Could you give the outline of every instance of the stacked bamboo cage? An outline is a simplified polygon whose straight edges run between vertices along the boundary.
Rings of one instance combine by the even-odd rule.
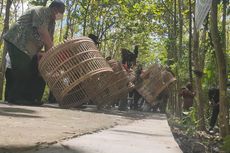
[[[128,92],[134,89],[134,84],[131,82],[133,81],[135,77],[132,73],[128,73],[124,68],[122,64],[114,60],[110,60],[109,62],[108,60],[109,65],[112,67],[113,71],[112,75],[110,75],[107,81],[108,83],[104,89],[105,90],[100,91],[96,97],[94,99],[96,102],[98,106],[98,108],[101,108],[102,106],[107,104],[108,105],[113,104],[111,103],[116,102],[121,98],[127,96]]]
[[[135,87],[138,92],[143,96],[146,101],[152,105],[155,105],[155,100],[158,95],[172,83],[177,79],[168,71],[161,66],[157,64],[153,64],[148,70],[143,73],[142,77],[142,81],[138,83]]]

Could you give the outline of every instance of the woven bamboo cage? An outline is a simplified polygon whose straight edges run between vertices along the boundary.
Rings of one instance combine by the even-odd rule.
[[[138,83],[135,87],[138,92],[144,97],[146,101],[152,105],[155,105],[155,100],[158,95],[172,83],[175,81],[176,81],[176,79],[169,71],[165,70],[162,66],[156,64],[152,66],[142,75],[142,81]]]
[[[112,67],[113,71],[112,75],[108,78],[108,83],[106,87],[99,93],[98,94],[94,99],[97,104],[98,108],[101,108],[102,106],[107,104],[108,105],[114,102],[120,98],[126,96],[130,90],[134,89],[134,84],[131,82],[133,81],[135,77],[134,74],[130,73],[127,72],[124,68],[121,63],[114,60],[110,60],[109,62],[108,60],[109,65]]]
[[[39,63],[39,70],[42,76],[47,83],[50,89],[57,100],[60,106],[65,108],[78,106],[84,103],[89,101],[96,93],[96,91],[103,90],[100,88],[104,87],[107,82],[103,81],[110,75],[107,75],[113,71],[104,58],[103,58],[92,40],[87,37],[80,37],[78,38],[70,39],[50,49],[41,59]]]

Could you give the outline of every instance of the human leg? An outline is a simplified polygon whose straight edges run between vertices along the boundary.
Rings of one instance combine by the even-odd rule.
[[[219,111],[219,105],[215,106],[213,106],[213,108],[210,122],[210,129],[211,131],[214,127],[216,123],[218,117]]]
[[[31,70],[31,58],[26,54],[20,50],[15,46],[12,44],[8,42],[6,42],[8,52],[10,57],[12,68],[11,74],[13,82],[12,83],[12,87],[10,95],[11,95],[11,99],[9,102],[11,103],[23,105],[40,105],[40,103],[36,102],[29,98],[31,95],[30,80],[32,75]]]
[[[121,98],[120,97],[119,104],[119,108],[118,109],[122,111],[124,111],[128,109],[128,105],[127,98],[126,96]]]
[[[21,51],[16,47],[12,44],[8,42],[6,42],[7,48],[10,58],[12,67],[11,72],[12,86],[11,93],[11,101],[9,101],[13,103],[17,100],[23,100],[24,95],[26,95],[25,91],[26,87],[26,81],[29,77],[28,71],[28,67],[30,60],[30,59],[26,54]]]
[[[12,76],[12,72],[11,68],[7,68],[5,74],[6,83],[5,86],[5,96],[4,94],[5,98],[5,102],[6,101],[8,102],[12,100],[12,96],[11,93],[12,95],[13,81]]]
[[[44,91],[45,87],[46,84],[44,80],[40,75],[38,68],[38,57],[36,54],[32,59],[30,66],[31,64],[31,73],[29,81],[28,88],[30,92],[28,99],[30,99],[32,101],[41,101]]]
[[[134,110],[137,110],[138,108],[138,102],[141,97],[141,96],[135,89],[134,91]]]

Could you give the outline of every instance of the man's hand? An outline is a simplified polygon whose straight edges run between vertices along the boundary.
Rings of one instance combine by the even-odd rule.
[[[42,51],[37,53],[38,61],[40,61],[40,60],[43,56],[45,53],[46,52]]]

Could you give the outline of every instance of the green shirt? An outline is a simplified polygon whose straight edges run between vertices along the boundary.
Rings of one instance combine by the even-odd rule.
[[[20,16],[16,23],[11,27],[4,37],[5,40],[8,41],[13,44],[20,50],[24,52],[31,57],[32,57],[43,48],[44,44],[44,43],[41,39],[39,34],[37,30],[38,26],[40,28],[44,28],[48,29],[50,35],[53,40],[54,29],[55,27],[55,22],[56,21],[51,18],[51,9],[46,7],[37,7],[26,12],[24,15]]]

